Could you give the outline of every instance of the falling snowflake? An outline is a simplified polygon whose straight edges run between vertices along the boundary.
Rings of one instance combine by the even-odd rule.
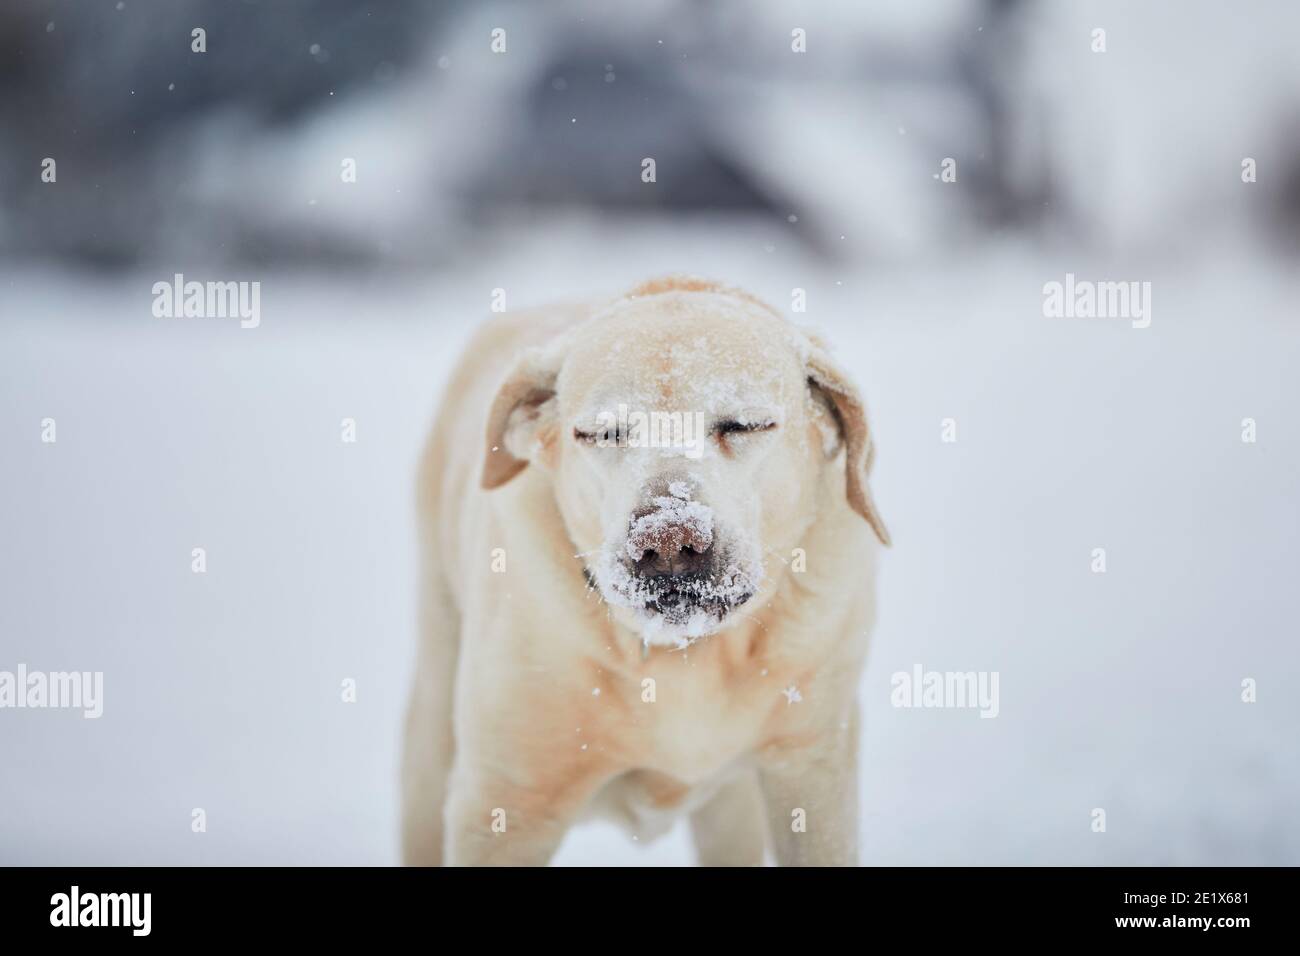
[[[796,685],[793,684],[782,691],[787,700],[787,705],[802,701],[802,697]]]

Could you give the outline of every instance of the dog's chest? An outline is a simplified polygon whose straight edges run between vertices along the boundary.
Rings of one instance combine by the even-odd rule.
[[[742,642],[706,641],[682,651],[653,650],[648,657],[607,676],[602,693],[591,697],[584,718],[622,769],[604,788],[591,807],[597,815],[617,820],[644,839],[666,831],[676,819],[703,806],[729,779],[752,768],[754,754],[765,743],[773,712],[784,709],[783,679],[763,662],[745,656]]]
[[[609,782],[596,802],[599,814],[615,819],[643,841],[667,832],[676,820],[695,811],[708,802],[729,779],[750,767],[752,754],[762,739],[764,709],[759,706],[749,682],[728,680],[702,661],[679,655],[656,664],[649,662],[628,690],[635,693],[633,707],[623,711],[615,724],[605,729],[618,737],[617,748],[627,769]]]
[[[631,766],[657,771],[690,786],[708,783],[723,769],[745,759],[762,741],[763,728],[773,706],[781,699],[777,680],[759,665],[746,672],[713,655],[688,651],[654,655],[631,678],[632,707],[622,711],[622,726],[616,729]]]
[[[611,780],[595,798],[590,808],[590,815],[613,820],[642,840],[653,839],[666,833],[678,819],[693,812],[708,803],[723,785],[744,769],[742,765],[720,767],[705,778],[690,784],[661,772],[642,769],[629,771]]]

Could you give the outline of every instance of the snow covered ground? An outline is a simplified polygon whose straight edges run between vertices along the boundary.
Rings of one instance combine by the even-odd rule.
[[[0,668],[104,671],[103,718],[56,710],[0,710],[0,864],[396,863],[397,746],[414,638],[413,467],[441,382],[497,286],[512,307],[621,288],[658,271],[691,270],[747,286],[785,308],[793,286],[808,290],[808,322],[824,329],[865,388],[877,433],[876,497],[896,541],[883,560],[879,626],[860,693],[865,717],[861,823],[865,863],[1300,864],[1298,577],[1300,278],[1261,253],[1120,264],[1008,243],[936,256],[924,267],[829,266],[811,259],[778,228],[564,221],[542,231],[506,230],[429,276],[320,274],[187,275],[262,281],[262,324],[152,317],[150,287],[172,268],[109,277],[6,266],[0,272]],[[923,668],[999,672],[1000,715],[890,707],[890,674]],[[1065,276],[1152,282],[1152,322],[1044,318],[1042,285]],[[684,827],[646,848],[601,825],[572,832],[557,864],[685,864],[693,859]],[[207,574],[190,572],[194,547],[207,549]],[[341,419],[356,419],[357,443],[340,441]],[[1241,702],[1242,679],[1257,680],[1258,703]],[[41,443],[43,418],[56,419],[57,443]],[[1107,573],[1091,572],[1093,548],[1106,548]],[[207,833],[191,833],[192,809],[206,810]],[[1242,419],[1257,421],[1258,442],[1242,443]],[[1106,833],[1091,832],[1093,808],[1106,810]],[[341,702],[343,680],[356,680],[357,703]],[[958,441],[939,440],[949,417]]]

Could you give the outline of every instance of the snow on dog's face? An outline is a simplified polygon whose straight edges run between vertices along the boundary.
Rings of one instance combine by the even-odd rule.
[[[888,541],[865,486],[870,450],[863,409],[855,391],[808,339],[748,295],[692,280],[663,280],[640,287],[545,349],[526,354],[502,387],[490,417],[484,487],[497,487],[533,461],[552,473],[555,497],[585,574],[619,620],[648,643],[683,646],[736,620],[739,608],[756,609],[772,596],[793,550],[815,516],[830,460],[845,457],[847,500]]]

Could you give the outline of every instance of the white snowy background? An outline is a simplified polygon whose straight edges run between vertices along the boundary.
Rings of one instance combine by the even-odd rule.
[[[1300,864],[1300,654],[1299,335],[1300,67],[1288,50],[1300,13],[1284,2],[1057,6],[997,3],[783,5],[644,3],[617,17],[594,5],[448,4],[408,54],[333,98],[325,82],[287,119],[226,103],[154,120],[152,146],[132,151],[129,106],[118,131],[75,126],[67,83],[112,101],[193,82],[188,30],[209,11],[205,3],[104,5],[90,31],[76,5],[32,1],[0,14],[2,130],[0,204],[0,669],[104,671],[104,714],[0,709],[0,864],[396,863],[397,752],[415,638],[414,463],[446,374],[500,286],[512,307],[621,290],[650,274],[686,270],[745,286],[785,308],[795,287],[866,393],[877,435],[876,498],[896,540],[879,575],[880,617],[863,682],[862,837],[866,864]],[[152,317],[151,285],[179,271],[191,278],[262,282],[261,323]],[[1000,715],[890,707],[890,674],[924,668],[1000,673]],[[1152,283],[1152,322],[1044,318],[1042,285],[1065,276]],[[693,859],[685,826],[649,847],[595,824],[570,833],[556,864],[687,864]],[[280,76],[339,64],[350,33],[319,45],[306,13],[289,25]],[[89,72],[47,44],[90,42],[124,56]],[[176,76],[147,64],[153,46],[178,45]],[[488,30],[508,28],[509,53],[488,54]],[[57,184],[38,181],[45,155],[60,156]],[[959,160],[958,183],[935,180],[944,156]],[[657,156],[659,183],[639,182],[643,155]],[[788,52],[793,26],[808,29],[808,54]],[[358,159],[358,182],[339,182],[343,156]],[[1256,157],[1260,182],[1241,183],[1240,161]],[[207,549],[207,574],[191,573],[191,548]],[[340,442],[340,419],[357,420],[357,443]],[[40,443],[45,417],[57,419],[58,443]],[[940,442],[942,419],[957,420],[958,442]],[[1240,701],[1245,677],[1258,681],[1258,703]],[[340,701],[342,679],[357,680],[357,703]],[[1107,53],[1089,50],[1096,26],[1107,29]],[[194,807],[207,811],[207,833],[190,832]],[[210,35],[208,63],[234,54]],[[1090,571],[1095,547],[1107,549],[1107,573]],[[1245,417],[1258,422],[1258,442],[1240,440]],[[1090,830],[1095,807],[1107,810],[1107,832]]]

